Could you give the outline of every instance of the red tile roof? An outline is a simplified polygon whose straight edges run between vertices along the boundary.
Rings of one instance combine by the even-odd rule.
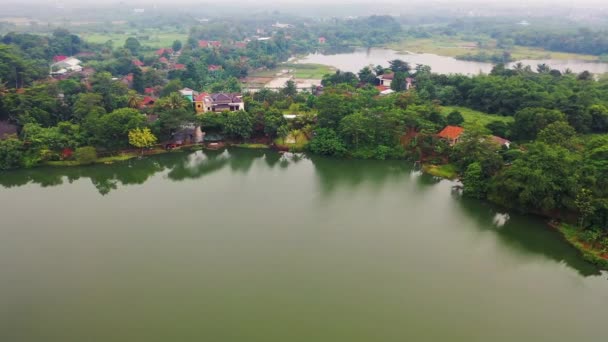
[[[194,101],[199,102],[203,102],[205,98],[205,97],[210,96],[206,93],[200,93],[199,95],[195,97]]]
[[[168,63],[169,63],[168,59],[164,57],[161,57],[159,60],[159,62],[167,64]]]
[[[173,53],[173,49],[169,48],[162,48],[158,50],[157,49],[156,53],[159,57],[160,56],[166,53],[170,54]]]
[[[441,138],[450,139],[456,139],[464,132],[464,128],[456,126],[447,126],[437,135]]]
[[[184,64],[175,64],[174,67],[175,70],[184,70],[186,69],[186,65]]]
[[[198,42],[198,46],[201,48],[205,48],[209,47],[209,42],[205,40],[199,40]]]
[[[218,71],[222,69],[222,66],[220,65],[209,65],[208,67],[208,71]]]
[[[145,96],[147,97],[144,97],[141,103],[141,105],[145,106],[156,103],[155,102],[155,99],[149,96]]]
[[[382,85],[378,85],[377,87],[376,85],[376,89],[381,92],[386,90],[390,89],[390,87]]]
[[[145,88],[144,93],[149,94],[153,94],[155,91],[155,89],[151,87],[149,88]]]
[[[236,42],[235,45],[235,47],[240,48],[245,48],[247,47],[247,43],[245,42]]]
[[[221,42],[217,41],[210,41],[209,44],[213,47],[221,47]]]
[[[136,66],[141,67],[145,65],[143,62],[138,59],[134,59],[132,62],[132,64]]]
[[[53,57],[53,62],[56,63],[64,60],[68,58],[68,56],[62,55],[58,55]]]

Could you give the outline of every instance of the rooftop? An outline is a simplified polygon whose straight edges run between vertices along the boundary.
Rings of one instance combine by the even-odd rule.
[[[441,138],[450,139],[456,139],[464,132],[464,128],[457,126],[447,126],[437,135]]]

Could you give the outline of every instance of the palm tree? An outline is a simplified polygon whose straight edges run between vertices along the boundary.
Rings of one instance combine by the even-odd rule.
[[[171,93],[166,99],[164,103],[164,107],[167,109],[179,109],[186,108],[188,104],[185,98],[179,93]]]
[[[513,66],[513,70],[517,73],[520,74],[524,73],[525,69],[524,64],[522,62],[518,62]]]
[[[139,108],[141,103],[141,99],[139,95],[135,92],[134,91],[130,91],[128,95],[127,106],[130,108],[135,108],[133,109]]]

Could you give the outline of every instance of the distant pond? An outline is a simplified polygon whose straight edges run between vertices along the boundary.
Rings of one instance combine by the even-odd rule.
[[[349,53],[343,53],[331,55],[315,54],[311,54],[297,61],[300,63],[312,63],[332,66],[344,71],[357,72],[364,67],[370,65],[382,65],[387,66],[389,60],[400,59],[408,62],[412,64],[422,64],[430,66],[433,72],[443,74],[461,74],[472,75],[480,73],[478,72],[488,73],[492,70],[493,64],[480,62],[458,60],[452,57],[441,56],[433,54],[423,53],[403,53],[390,49],[373,48],[369,49],[359,49]],[[557,70],[563,71],[568,68],[577,73],[588,71],[595,74],[608,73],[608,63],[593,62],[578,60],[559,60],[547,59],[545,60],[526,60],[518,61],[526,65],[530,65],[534,70],[538,64],[546,64]],[[513,65],[518,62],[508,64]]]

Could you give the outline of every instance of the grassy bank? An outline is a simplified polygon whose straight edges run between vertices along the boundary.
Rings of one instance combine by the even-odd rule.
[[[593,244],[585,241],[583,237],[583,231],[576,227],[563,223],[550,224],[553,227],[559,231],[569,243],[580,251],[584,259],[604,269],[608,270],[608,254],[604,249],[599,247],[597,244]]]
[[[493,121],[501,121],[507,123],[511,123],[514,121],[514,117],[503,116],[490,114],[478,111],[468,108],[464,107],[450,106],[443,106],[442,109],[442,114],[447,117],[450,113],[456,110],[460,112],[464,118],[464,122],[463,126],[465,129],[467,125],[476,124],[483,126],[487,125]]]
[[[458,174],[457,170],[455,166],[451,164],[439,165],[434,165],[426,164],[422,166],[423,172],[438,177],[452,180],[457,178]]]
[[[298,79],[322,79],[324,75],[333,73],[335,72],[335,68],[329,66],[317,64],[306,64],[284,63],[273,69],[254,71],[249,74],[249,77],[253,78],[260,77],[286,77],[293,76]],[[284,72],[288,70],[292,72]]]
[[[252,149],[268,149],[271,147],[265,144],[253,143],[245,143],[243,144],[239,144],[233,145],[234,147]]]
[[[477,47],[477,42],[456,37],[438,36],[438,37],[419,39],[409,38],[399,42],[390,44],[386,47],[402,52],[429,53],[445,56],[454,57],[470,54],[474,55],[481,52],[489,54],[501,54],[505,49],[497,48],[495,40],[484,40],[484,48]],[[540,48],[536,48],[521,46],[515,46],[509,49],[513,60],[517,60],[530,59],[535,60],[546,59],[573,60],[598,61],[600,57],[591,55],[549,51]]]

